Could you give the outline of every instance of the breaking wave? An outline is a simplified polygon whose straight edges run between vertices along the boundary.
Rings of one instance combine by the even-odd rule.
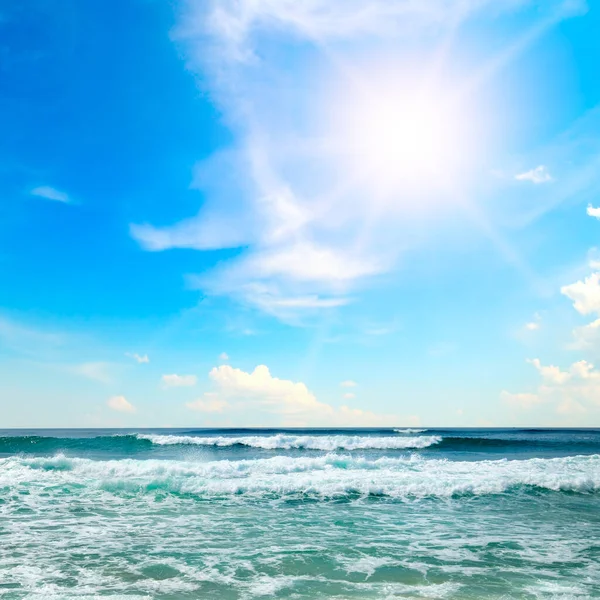
[[[397,433],[404,434],[415,434],[422,433],[427,431],[427,429],[410,428],[407,428],[403,429],[394,429],[393,431]]]
[[[12,457],[0,460],[0,485],[9,488],[24,486],[28,489],[63,490],[71,486],[77,489],[103,490],[110,493],[154,493],[158,491],[207,498],[234,496],[326,499],[331,498],[380,496],[394,499],[447,498],[455,496],[501,494],[521,490],[540,490],[589,494],[600,492],[600,455],[545,459],[482,461],[477,462],[451,461],[418,457],[369,459],[337,454],[329,454],[319,457],[297,457],[281,456],[249,460],[223,460],[207,462],[131,459],[99,461],[61,456],[46,458]]]
[[[223,436],[205,437],[170,435],[137,434],[138,439],[147,440],[158,445],[179,445],[184,444],[193,445],[222,447],[241,446],[272,450],[279,449],[300,449],[325,451],[371,449],[418,449],[425,448],[438,443],[443,439],[439,436],[400,437],[394,436],[384,436],[378,437],[353,435],[349,436],[339,435],[293,435],[279,434],[267,436],[258,435],[233,437]]]
[[[472,453],[509,455],[514,452],[563,452],[571,454],[600,454],[600,436],[593,432],[572,436],[566,443],[558,436],[545,432],[534,440],[526,436],[509,438],[505,435],[489,432],[484,436],[441,431],[422,429],[407,428],[372,432],[353,431],[285,432],[265,431],[250,433],[224,431],[210,434],[200,432],[164,433],[138,432],[104,434],[92,437],[58,437],[34,435],[0,437],[0,456],[20,454],[35,455],[54,455],[60,453],[93,457],[134,457],[138,455],[151,458],[153,452],[188,447],[219,449],[280,451],[299,450],[328,452],[345,451],[422,451],[428,454]]]

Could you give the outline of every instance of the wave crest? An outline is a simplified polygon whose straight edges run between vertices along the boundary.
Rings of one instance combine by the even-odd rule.
[[[393,431],[400,434],[417,434],[422,433],[427,431],[427,429],[411,428],[406,428],[404,429],[394,429]]]
[[[325,451],[371,449],[387,450],[392,449],[422,449],[438,443],[443,439],[439,436],[401,437],[385,436],[377,437],[373,436],[313,435],[293,435],[279,434],[267,436],[261,435],[231,437],[225,436],[204,437],[169,435],[137,434],[138,439],[148,440],[157,445],[195,445],[220,447],[243,446],[270,450],[281,449],[300,449]]]
[[[102,490],[113,493],[129,492],[153,493],[159,490],[208,498],[237,495],[253,497],[314,497],[318,499],[377,496],[401,499],[499,494],[525,489],[538,489],[559,492],[600,493],[600,455],[549,459],[507,460],[470,462],[427,459],[419,457],[366,459],[349,455],[329,454],[314,458],[281,456],[260,459],[231,461],[225,460],[206,462],[130,459],[102,461],[61,456],[50,458],[0,458],[0,485],[10,487],[27,485],[28,489],[48,490],[56,486],[73,486],[79,490]]]

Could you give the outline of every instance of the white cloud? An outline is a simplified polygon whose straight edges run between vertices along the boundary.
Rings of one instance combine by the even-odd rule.
[[[535,392],[513,393],[503,391],[500,397],[510,404],[524,408],[531,408],[537,404],[543,405],[565,418],[569,418],[571,423],[578,423],[577,418],[591,410],[598,412],[600,405],[600,371],[596,370],[593,364],[587,360],[575,361],[566,371],[555,365],[543,365],[537,357],[526,361],[534,366],[542,377],[542,381]],[[600,315],[600,272],[594,272],[583,280],[561,287],[561,293],[571,300],[576,311],[583,315],[593,314]],[[580,350],[587,349],[595,345],[600,339],[600,317],[593,321],[573,330],[574,341],[568,348]],[[590,216],[600,217],[600,210],[589,205],[587,211]],[[590,249],[590,266],[596,269],[598,260],[594,259],[595,249]],[[541,318],[536,314],[536,319],[532,324],[537,325]]]
[[[375,262],[352,256],[352,252],[341,248],[330,248],[304,240],[293,244],[279,243],[255,250],[231,263],[200,277],[189,277],[190,285],[216,295],[230,295],[284,321],[292,319],[294,315],[326,309],[333,309],[347,304],[351,301],[346,292],[357,280],[382,272],[384,268]]]
[[[256,306],[263,309],[267,313],[284,315],[291,309],[304,309],[333,308],[342,306],[348,303],[348,299],[344,298],[339,298],[323,297],[316,295],[294,296],[287,296],[280,293],[274,288],[269,289],[269,287],[253,285],[245,287],[245,298],[250,302]]]
[[[534,365],[540,374],[544,379],[553,383],[561,384],[569,380],[571,376],[570,373],[561,371],[559,367],[553,365],[543,366],[538,358],[530,359],[527,362]]]
[[[574,308],[581,314],[600,313],[600,272],[596,272],[585,278],[584,281],[578,281],[572,284],[561,287],[561,293],[572,300]]]
[[[348,388],[355,387],[357,386],[357,383],[355,381],[351,380],[345,380],[340,383],[340,386]]]
[[[149,358],[147,354],[143,355],[140,355],[136,353],[126,353],[126,357],[127,356],[134,359],[138,364],[148,363],[150,362]]]
[[[196,385],[197,381],[197,377],[194,375],[192,375],[164,374],[161,378],[165,387],[190,387]]]
[[[587,258],[588,266],[591,270],[595,271],[600,269],[600,254],[597,247],[593,247],[589,249]]]
[[[343,397],[346,399],[351,399],[355,398],[355,394],[350,392],[348,392],[343,395]]]
[[[56,201],[64,203],[70,203],[70,198],[66,193],[49,186],[40,186],[32,189],[30,193],[35,196],[41,197],[49,200]]]
[[[553,180],[546,166],[541,165],[531,170],[517,175],[514,178],[520,181],[529,181],[535,184],[547,183]]]
[[[148,224],[130,225],[130,233],[140,244],[143,248],[149,251],[160,251],[172,248],[187,248],[199,250],[208,250],[237,247],[246,242],[246,237],[238,228],[230,227],[224,218],[222,223],[215,222],[218,218],[207,214],[206,219],[196,218],[185,220],[171,227],[158,228]]]
[[[227,361],[229,360],[229,356],[226,352],[222,352],[219,356],[219,360],[223,361]]]
[[[271,376],[269,369],[264,365],[258,365],[251,374],[227,365],[222,366],[211,369],[210,378],[217,384],[220,394],[230,397],[251,399],[257,402],[265,409],[282,415],[293,416],[308,413],[319,416],[327,416],[333,414],[333,409],[328,405],[318,402],[315,397],[308,389],[304,383],[280,379]]]
[[[525,324],[525,329],[529,331],[534,331],[539,330],[541,326],[542,318],[540,314],[538,313],[534,313],[533,320]]]
[[[349,0],[265,0],[258,2],[251,0],[213,0],[194,5],[201,9],[200,14],[194,13],[197,24],[200,18],[219,44],[222,57],[229,61],[248,62],[256,59],[252,43],[255,33],[267,27],[285,31],[302,38],[320,43],[373,36],[387,38],[403,33],[408,36],[445,25],[455,27],[462,21],[488,8],[495,14],[508,10],[512,10],[520,4],[520,0],[467,0],[459,2],[444,0]],[[560,2],[548,2],[549,6],[561,8],[564,16],[583,11],[586,2],[576,0],[568,3]],[[208,6],[207,18],[204,22],[205,11]]]
[[[594,347],[600,340],[600,319],[597,319],[583,326],[575,328],[573,331],[574,342],[570,345],[570,348],[579,350]]]
[[[596,370],[593,364],[585,360],[581,360],[571,364],[567,371],[562,371],[558,366],[543,366],[537,358],[527,362],[534,365],[542,377],[542,381],[535,391],[515,394],[505,391],[501,392],[501,399],[515,406],[525,409],[530,409],[537,405],[542,405],[556,414],[576,416],[593,409],[597,411],[600,407],[600,371]]]
[[[593,207],[591,204],[587,206],[587,215],[592,217],[599,218],[600,220],[600,207],[597,207],[599,208]]]
[[[108,407],[117,412],[132,413],[136,412],[136,409],[123,395],[111,397],[107,402]]]
[[[306,425],[352,426],[361,424],[365,426],[387,425],[400,422],[415,425],[420,424],[417,416],[400,418],[394,415],[383,415],[346,406],[337,408],[319,401],[304,383],[273,377],[266,365],[259,365],[251,372],[246,372],[228,365],[222,365],[212,369],[209,374],[217,391],[206,395],[196,402],[187,404],[190,409],[199,410],[216,407],[220,410],[227,408],[240,419],[249,415],[255,422],[259,414],[263,420],[267,415],[274,416],[280,424],[301,426]]]
[[[350,251],[328,247],[304,240],[292,245],[283,246],[257,252],[243,264],[242,269],[251,269],[259,279],[278,277],[290,278],[299,281],[342,281],[355,279],[380,272],[384,267],[359,255],[353,257]]]

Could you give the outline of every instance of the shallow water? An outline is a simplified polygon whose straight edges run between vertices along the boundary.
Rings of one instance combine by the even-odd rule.
[[[290,430],[0,431],[0,598],[154,598],[158,599],[333,598],[526,598],[563,599],[600,597],[600,430]]]

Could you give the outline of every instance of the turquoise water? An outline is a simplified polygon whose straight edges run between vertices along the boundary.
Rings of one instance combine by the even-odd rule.
[[[482,599],[487,598],[576,599],[600,597],[600,430],[168,430],[122,431],[90,430],[0,431],[0,598],[103,598],[202,599],[305,598],[367,599],[418,598]]]

